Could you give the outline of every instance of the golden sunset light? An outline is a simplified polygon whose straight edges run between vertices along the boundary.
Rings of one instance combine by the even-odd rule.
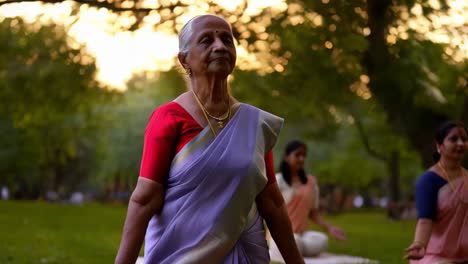
[[[38,3],[22,3],[6,5],[0,8],[0,16],[9,17],[21,16],[27,21],[31,22],[40,18],[44,23],[51,22],[70,26],[70,35],[80,43],[85,44],[89,52],[95,57],[98,68],[98,80],[118,89],[124,89],[126,81],[130,79],[134,73],[142,71],[167,71],[173,67],[178,49],[177,37],[167,32],[155,32],[152,25],[160,20],[158,15],[146,17],[141,28],[133,32],[126,31],[122,32],[112,27],[110,21],[118,22],[120,25],[133,22],[125,17],[118,17],[104,9],[89,8],[84,6],[80,6],[80,15],[76,23],[71,15],[73,2],[65,2],[57,5],[45,5]],[[283,10],[287,8],[283,0],[267,1],[253,0],[249,2],[249,6],[245,13],[247,15],[253,15],[258,13],[267,6],[277,6],[277,9]],[[193,16],[206,13],[208,8],[200,1],[189,7],[189,11],[179,17],[178,29]],[[243,48],[238,48],[239,58],[238,62],[241,68],[248,68],[244,65],[250,65],[255,68],[260,67],[256,59]],[[218,2],[228,10],[233,10],[242,3],[242,0],[231,1],[226,0]]]
[[[167,71],[173,67],[178,49],[177,37],[168,30],[163,29],[155,31],[153,25],[161,20],[159,14],[151,14],[144,19],[143,26],[137,30],[132,32],[118,30],[118,25],[130,25],[133,21],[125,16],[118,16],[103,9],[90,8],[84,5],[80,7],[79,16],[72,16],[73,2],[65,2],[58,4],[22,3],[5,5],[0,8],[0,18],[20,16],[30,22],[40,19],[43,23],[58,23],[69,27],[70,35],[79,43],[85,44],[88,50],[96,59],[98,70],[98,80],[118,89],[124,89],[126,81],[130,79],[134,73],[145,71]],[[424,34],[427,38],[436,42],[449,44],[447,54],[459,61],[468,57],[468,31],[462,36],[449,28],[461,28],[468,23],[468,2],[461,0],[451,0],[449,3],[450,9],[447,14],[434,14],[430,16],[431,21],[422,16],[422,7],[416,4],[409,12],[416,15],[416,19],[410,19],[407,24],[390,29],[390,33],[387,39],[390,43],[394,42],[399,38],[407,38],[407,30],[411,29]],[[266,1],[256,0],[250,0],[247,9],[241,17],[228,17],[229,22],[234,22],[238,20],[249,22],[249,16],[257,14],[264,8],[271,6],[278,12],[282,12],[289,8],[283,0]],[[242,69],[261,69],[263,61],[252,54],[242,45],[238,45],[238,67]],[[177,19],[177,30],[192,16],[206,13],[209,7],[201,1],[194,1],[193,5]],[[244,0],[220,0],[219,4],[228,10],[235,10]],[[280,63],[275,63],[265,72],[278,71],[284,71],[284,66]],[[290,19],[292,24],[303,23],[304,17],[295,16]],[[268,46],[265,41],[260,40],[255,43],[256,47]],[[256,25],[258,34],[265,30],[263,26]],[[313,21],[319,26],[323,25],[321,21],[314,21],[322,17],[316,16]],[[332,49],[334,43],[326,42],[324,47]],[[438,1],[430,1],[431,6],[437,9]],[[269,36],[265,33],[265,39]]]
[[[459,210],[468,203],[462,194],[468,183],[468,144],[468,0],[425,0],[403,1],[379,0],[0,0],[0,213],[0,263],[110,263],[121,264],[206,262],[241,263],[378,263],[407,264],[415,260],[426,263],[442,259],[447,263],[468,261],[468,239],[459,239],[468,233],[468,214]],[[373,234],[386,238],[376,243]],[[424,251],[435,245],[438,251]]]

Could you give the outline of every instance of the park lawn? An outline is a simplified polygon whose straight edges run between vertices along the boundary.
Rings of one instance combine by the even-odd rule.
[[[71,263],[80,263],[84,264],[99,263],[112,263],[119,243],[125,211],[125,206],[90,204],[83,206],[74,206],[62,204],[50,204],[42,202],[34,202],[0,201],[0,263]]]
[[[415,225],[415,221],[395,221],[387,219],[384,211],[363,211],[350,213],[326,218],[346,231],[348,238],[346,242],[331,241],[330,247],[330,251],[334,253],[344,253],[350,255],[361,256],[377,260],[383,264],[390,264],[409,263],[403,259],[404,249],[412,242]]]
[[[83,206],[77,206],[39,202],[0,201],[0,263],[78,263],[83,264],[100,263],[112,263],[118,246],[126,209],[125,205],[117,205],[87,204]],[[332,241],[330,247],[331,252],[363,256],[378,260],[382,263],[397,264],[406,262],[402,260],[403,249],[408,245],[411,240],[414,227],[414,221],[395,222],[385,218],[383,212],[366,212],[362,211],[326,217],[332,222],[342,227],[348,233],[348,241],[343,243]]]

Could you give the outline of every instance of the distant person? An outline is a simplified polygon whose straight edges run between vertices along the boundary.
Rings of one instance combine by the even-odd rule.
[[[468,263],[468,172],[462,166],[462,161],[467,150],[467,132],[465,127],[462,123],[450,121],[441,126],[437,132],[435,138],[436,151],[434,155],[435,164],[419,177],[415,188],[417,215],[418,219],[413,243],[406,249],[406,258],[411,260],[411,264],[460,263]]]
[[[74,192],[70,197],[70,203],[74,205],[80,205],[84,203],[84,198],[85,200],[84,194],[81,192]]]
[[[1,196],[2,200],[8,200],[10,198],[10,194],[9,190],[7,186],[2,186],[1,191]]]
[[[144,238],[145,242],[144,263],[172,264],[177,263],[266,263],[270,261],[263,221],[264,220],[288,263],[304,263],[295,243],[286,208],[275,178],[272,150],[283,123],[282,119],[248,104],[240,103],[228,93],[228,77],[234,69],[236,58],[236,50],[230,25],[222,18],[210,14],[193,18],[183,26],[179,35],[179,61],[188,74],[188,90],[173,101],[162,105],[153,112],[145,132],[145,138],[139,179],[130,199],[121,242],[115,263],[135,263]],[[256,92],[253,85],[252,92]]]
[[[292,140],[286,145],[283,159],[280,166],[280,171],[276,176],[279,188],[285,200],[289,218],[290,218],[297,245],[299,249],[304,257],[312,257],[317,255],[326,250],[328,243],[328,237],[325,233],[309,230],[310,223],[309,220],[318,225],[328,234],[333,238],[341,241],[346,239],[346,233],[339,228],[328,223],[322,216],[319,209],[319,188],[316,178],[311,175],[307,175],[304,169],[304,163],[307,153],[307,147],[305,143],[297,140]],[[272,254],[277,254],[277,250],[274,241],[270,241]]]

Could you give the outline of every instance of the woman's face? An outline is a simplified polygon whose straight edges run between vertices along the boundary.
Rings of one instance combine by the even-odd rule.
[[[464,128],[460,127],[453,127],[444,139],[442,143],[437,145],[438,148],[442,157],[444,157],[448,159],[461,160],[466,152],[467,148],[467,134]]]
[[[193,34],[189,44],[190,47],[189,52],[185,58],[181,62],[186,64],[194,75],[201,74],[212,74],[219,75],[226,78],[233,70],[236,62],[236,51],[230,26],[223,19],[213,16],[203,16],[194,21],[192,26]]]
[[[289,165],[291,170],[297,171],[304,168],[304,164],[306,156],[306,149],[303,145],[285,156],[285,160],[288,164]]]

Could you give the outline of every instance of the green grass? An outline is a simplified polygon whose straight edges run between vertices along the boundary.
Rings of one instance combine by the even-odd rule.
[[[0,263],[84,263],[112,263],[119,243],[125,211],[124,206],[118,206],[91,204],[84,206],[74,206],[58,204],[49,204],[41,202],[10,202],[0,201]]]
[[[373,259],[378,260],[383,264],[390,264],[409,263],[402,259],[404,250],[412,242],[415,225],[415,221],[394,221],[387,219],[383,211],[377,212],[361,212],[349,213],[332,217],[327,217],[331,222],[339,226],[346,231],[348,238],[346,242],[341,242],[331,241],[330,247],[330,251],[334,253],[342,253],[350,255],[361,256]]]
[[[112,205],[90,204],[82,206],[75,206],[37,202],[0,201],[0,263],[62,263],[73,264],[112,263],[119,243],[126,209],[123,205],[118,206]],[[332,241],[330,247],[331,252],[367,257],[378,260],[383,264],[407,263],[402,260],[403,249],[408,245],[411,240],[414,228],[414,221],[396,222],[386,219],[383,212],[358,212],[326,217],[329,221],[342,227],[348,233],[348,240],[343,243]]]

